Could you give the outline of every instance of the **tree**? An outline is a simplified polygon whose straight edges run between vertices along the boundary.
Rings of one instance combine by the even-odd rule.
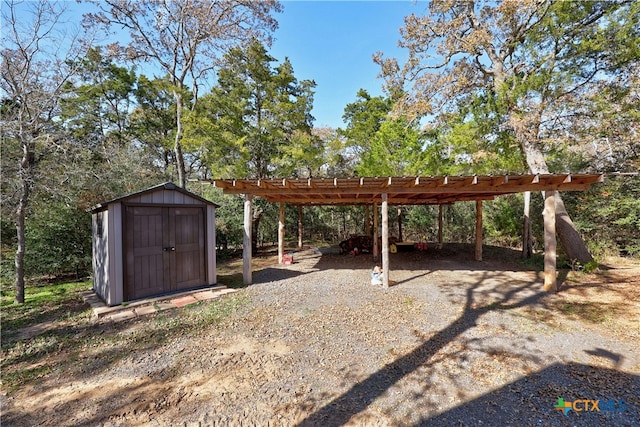
[[[348,124],[341,132],[345,139],[346,146],[352,148],[358,156],[358,161],[354,169],[358,175],[372,176],[418,174],[423,171],[422,152],[422,141],[420,133],[414,124],[402,117],[395,117],[391,114],[394,101],[383,96],[371,97],[365,89],[359,89],[356,101],[347,105],[342,119]]]
[[[129,130],[129,114],[134,102],[134,93],[136,82],[136,76],[133,70],[118,66],[110,59],[103,56],[101,47],[93,47],[88,50],[86,57],[77,60],[69,65],[77,70],[77,76],[67,81],[63,87],[63,92],[61,102],[61,117],[74,139],[92,147],[99,147],[104,145],[107,140],[111,140],[119,145],[125,144]]]
[[[253,1],[233,0],[183,0],[167,1],[145,0],[95,0],[95,4],[102,10],[98,13],[86,15],[87,25],[102,24],[108,27],[117,26],[128,30],[131,40],[125,47],[117,43],[110,46],[114,53],[129,60],[144,62],[150,62],[167,74],[172,84],[176,110],[175,122],[176,128],[173,147],[177,169],[179,185],[185,188],[187,180],[182,145],[184,112],[186,108],[184,93],[190,85],[193,99],[197,101],[199,84],[217,67],[220,53],[232,46],[257,38],[268,39],[267,35],[277,27],[277,23],[270,15],[271,11],[279,12],[282,8],[276,0]]]
[[[521,173],[526,166],[524,158],[514,138],[507,132],[495,132],[499,122],[493,113],[483,104],[484,99],[473,100],[469,107],[463,107],[458,112],[440,115],[436,123],[430,124],[424,129],[425,151],[423,155],[424,168],[429,174],[438,175],[459,175],[513,173]]]
[[[54,120],[59,114],[59,101],[65,84],[76,70],[68,64],[73,64],[79,56],[75,37],[56,32],[64,10],[59,3],[40,1],[26,4],[8,3],[2,7],[3,30],[2,34],[1,95],[2,101],[3,157],[16,158],[17,167],[7,170],[3,169],[3,194],[15,194],[15,199],[10,201],[10,205],[15,208],[17,243],[15,258],[16,278],[16,302],[23,303],[25,281],[24,258],[26,245],[25,236],[25,220],[32,191],[37,184],[47,185],[46,181],[39,181],[38,165],[44,159],[64,149],[64,142]],[[19,152],[13,153],[6,148],[15,148]]]
[[[279,174],[280,170],[292,171],[292,167],[286,163],[292,154],[292,141],[296,145],[305,144],[303,137],[308,139],[307,147],[316,144],[311,137],[312,117],[310,113],[312,107],[314,82],[306,80],[298,81],[293,74],[293,68],[288,59],[275,67],[271,64],[276,61],[256,39],[246,49],[234,48],[225,56],[225,64],[218,72],[217,84],[210,93],[202,97],[194,113],[189,116],[186,137],[191,147],[200,149],[206,164],[219,175],[227,173],[237,177],[265,178]]]
[[[346,138],[345,142],[349,147],[353,147],[356,153],[360,155],[369,149],[374,136],[392,110],[393,104],[391,100],[382,96],[373,97],[364,89],[360,89],[357,93],[355,102],[349,104],[344,108],[343,120],[347,125],[345,129],[339,132]]]
[[[360,163],[356,168],[358,175],[373,176],[396,176],[419,175],[424,173],[422,157],[422,140],[417,129],[401,118],[395,118],[383,122],[371,141],[371,149],[362,155]]]
[[[136,108],[131,112],[131,132],[134,139],[149,156],[155,159],[162,167],[162,173],[169,176],[170,165],[174,164],[172,147],[174,141],[176,109],[171,82],[167,79],[150,79],[142,74],[138,79],[135,95],[137,104]]]
[[[308,178],[317,177],[323,175],[322,170],[326,165],[324,141],[318,135],[312,131],[304,130],[297,130],[292,133],[288,143],[282,147],[282,153],[280,163],[278,169],[282,171],[282,175],[291,177]]]
[[[414,117],[454,112],[462,105],[468,105],[473,98],[484,97],[490,100],[501,120],[500,126],[512,133],[524,155],[531,173],[550,173],[547,156],[557,135],[558,125],[570,120],[570,112],[563,108],[568,100],[582,97],[590,88],[620,80],[618,76],[637,73],[638,19],[638,3],[629,1],[571,2],[508,1],[490,4],[471,1],[433,0],[425,16],[411,15],[405,19],[401,45],[409,50],[409,59],[401,69],[395,59],[384,59],[381,53],[376,55],[390,93],[400,96],[399,107]],[[570,258],[589,263],[593,259],[567,213],[561,198],[556,197],[557,230],[564,248]]]
[[[166,80],[151,82],[144,76],[137,78],[133,69],[118,66],[113,59],[103,55],[101,47],[90,47],[85,58],[68,62],[77,72],[64,85],[60,100],[61,114],[61,127],[65,130],[68,158],[76,157],[73,161],[64,162],[68,170],[61,172],[55,162],[48,165],[47,170],[52,175],[73,173],[73,180],[67,184],[62,192],[73,204],[77,204],[79,209],[88,208],[100,202],[152,185],[167,174],[166,166],[160,170],[159,165],[167,166],[161,154],[153,150],[157,144],[168,143],[161,138],[161,132],[166,131],[168,122],[168,133],[172,134],[174,126],[171,115],[173,102]],[[147,143],[150,139],[152,150]],[[170,99],[166,103],[163,98]]]
[[[64,149],[54,119],[59,113],[59,100],[63,85],[75,71],[68,64],[73,63],[78,56],[76,38],[72,35],[60,34],[56,30],[65,9],[58,3],[43,1],[33,3],[19,4],[10,2],[2,6],[3,33],[2,65],[1,71],[3,143],[3,157],[15,158],[18,166],[7,170],[3,167],[3,194],[16,195],[10,202],[10,206],[14,207],[17,241],[15,260],[16,274],[16,302],[24,303],[25,219],[32,190],[37,184],[48,185],[37,173],[38,164],[44,159]],[[6,152],[8,147],[15,148],[21,154]],[[64,45],[66,50],[57,50]]]
[[[324,155],[325,163],[322,168],[323,175],[328,176],[342,176],[346,177],[354,174],[354,167],[357,160],[355,153],[351,148],[346,146],[344,136],[342,136],[340,130],[329,127],[313,128],[312,133],[321,143],[324,148]]]

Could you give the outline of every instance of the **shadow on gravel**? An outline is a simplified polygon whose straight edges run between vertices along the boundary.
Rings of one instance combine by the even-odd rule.
[[[268,267],[253,273],[253,281],[252,286],[259,285],[262,283],[268,283],[268,282],[284,280],[294,278],[299,276],[305,274],[304,272],[280,268],[276,268]]]
[[[354,385],[350,389],[309,416],[301,422],[299,426],[336,425],[342,425],[348,422],[350,418],[364,410],[391,387],[403,378],[427,363],[442,349],[448,344],[456,340],[466,331],[476,326],[478,321],[484,314],[496,309],[513,309],[534,304],[544,304],[543,298],[546,294],[542,292],[536,292],[522,298],[522,294],[530,290],[534,283],[523,283],[510,289],[502,294],[501,300],[483,305],[474,300],[474,291],[479,291],[485,278],[482,278],[465,290],[464,312],[456,320],[438,332],[411,352],[388,364],[364,380]]]
[[[556,363],[503,387],[443,413],[420,421],[417,426],[438,426],[453,425],[460,426],[493,425],[551,426],[590,425],[637,426],[640,421],[640,376],[625,373],[617,370],[574,363]],[[568,410],[566,415],[556,408],[559,398],[568,403],[575,403],[576,409]],[[585,400],[599,401],[594,408],[594,403],[576,402]]]
[[[410,251],[393,253],[389,254],[390,271],[399,270],[428,270],[432,271],[443,270],[501,271],[508,270],[536,271],[542,269],[542,264],[534,260],[523,260],[520,252],[512,249],[485,245],[483,247],[483,261],[475,261],[474,245],[458,243],[450,243],[445,245],[440,249],[431,245],[427,251]],[[342,255],[334,254],[322,254],[314,267],[320,270],[336,269],[343,270],[371,269],[375,265],[380,265],[381,260],[374,260],[371,254],[362,254],[355,256],[346,254]],[[561,276],[560,281],[565,280]]]

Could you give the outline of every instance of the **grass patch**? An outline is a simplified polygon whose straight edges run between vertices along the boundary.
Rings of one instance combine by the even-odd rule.
[[[244,283],[243,277],[242,273],[232,273],[230,274],[224,274],[222,275],[218,274],[217,276],[218,282],[223,284],[229,288],[238,289],[246,287]]]
[[[2,387],[10,393],[23,386],[34,385],[49,375],[61,375],[62,381],[68,382],[74,379],[97,374],[130,354],[149,351],[169,344],[176,338],[186,336],[198,336],[218,327],[224,320],[250,302],[250,297],[235,293],[216,300],[202,302],[178,309],[170,310],[118,323],[96,323],[81,315],[51,318],[49,327],[43,332],[29,339],[6,338],[3,332],[2,357]],[[3,330],[5,317],[15,325],[36,325],[39,319],[48,318],[54,313],[74,312],[79,293],[87,288],[77,284],[65,284],[56,289],[49,289],[46,295],[32,296],[23,306],[7,302],[10,313],[6,313],[3,306]],[[30,306],[36,303],[48,307],[46,313],[41,313],[35,308]],[[86,305],[82,302],[83,310],[87,310]],[[31,312],[35,318],[27,318]]]
[[[609,309],[608,304],[601,304],[593,302],[588,302],[584,303],[580,302],[566,302],[558,304],[558,309],[565,315],[571,318],[578,319],[594,323],[602,323],[606,321],[609,315],[612,315],[614,310]]]
[[[217,266],[217,282],[226,286],[229,288],[238,289],[247,287],[245,286],[243,276],[243,261],[242,256],[234,258],[231,258],[219,263]],[[258,254],[253,256],[252,261],[252,269],[254,273],[259,270],[277,265],[277,253],[275,254],[267,251],[263,251]]]
[[[37,286],[29,285],[25,287],[25,303],[19,304],[14,302],[15,294],[4,287],[0,299],[0,308],[2,315],[3,343],[5,334],[10,334],[18,330],[44,322],[88,316],[91,310],[82,300],[80,293],[92,288],[91,281],[56,284]]]
[[[495,301],[486,306],[486,310],[490,311],[497,310],[505,310],[509,308],[508,306],[504,305],[500,302],[499,301]]]

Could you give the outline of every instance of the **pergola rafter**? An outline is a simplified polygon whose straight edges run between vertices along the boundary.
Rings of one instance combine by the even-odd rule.
[[[477,210],[476,221],[476,259],[481,260],[482,234],[481,214],[482,202],[503,195],[535,191],[545,192],[545,218],[555,218],[555,191],[585,191],[594,183],[603,182],[603,174],[545,174],[541,175],[492,175],[415,177],[310,178],[258,179],[216,179],[209,181],[215,186],[222,189],[225,194],[245,194],[245,221],[244,276],[246,285],[251,283],[251,252],[247,245],[251,240],[246,234],[251,232],[250,219],[251,201],[253,197],[262,197],[271,202],[280,203],[279,247],[280,261],[283,253],[284,227],[284,204],[303,206],[326,205],[373,205],[375,213],[379,204],[382,209],[382,236],[388,235],[388,218],[384,218],[389,205],[441,205],[464,201],[475,201]],[[549,219],[545,221],[545,289],[556,289],[555,264],[555,223],[552,231]],[[382,238],[382,261],[384,273],[384,285],[388,287],[388,241]],[[374,256],[377,251],[377,236],[374,240]],[[377,235],[377,226],[373,230]]]

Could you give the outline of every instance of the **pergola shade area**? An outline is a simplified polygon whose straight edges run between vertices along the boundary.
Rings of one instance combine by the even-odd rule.
[[[279,238],[279,259],[281,263],[284,250],[284,205],[288,204],[300,206],[327,205],[369,205],[373,206],[374,234],[374,257],[382,254],[383,286],[389,286],[388,205],[441,205],[464,201],[476,201],[476,260],[482,260],[482,202],[503,195],[536,191],[544,192],[545,198],[544,211],[545,237],[545,278],[544,289],[557,290],[556,273],[555,194],[560,191],[585,191],[594,183],[603,182],[603,174],[538,174],[533,175],[481,175],[465,176],[326,178],[240,179],[216,179],[209,181],[215,186],[222,189],[225,194],[241,194],[245,196],[244,212],[243,267],[244,284],[251,284],[251,213],[253,197],[262,197],[271,202],[280,203]],[[378,236],[378,204],[381,212],[381,251],[377,248]]]

